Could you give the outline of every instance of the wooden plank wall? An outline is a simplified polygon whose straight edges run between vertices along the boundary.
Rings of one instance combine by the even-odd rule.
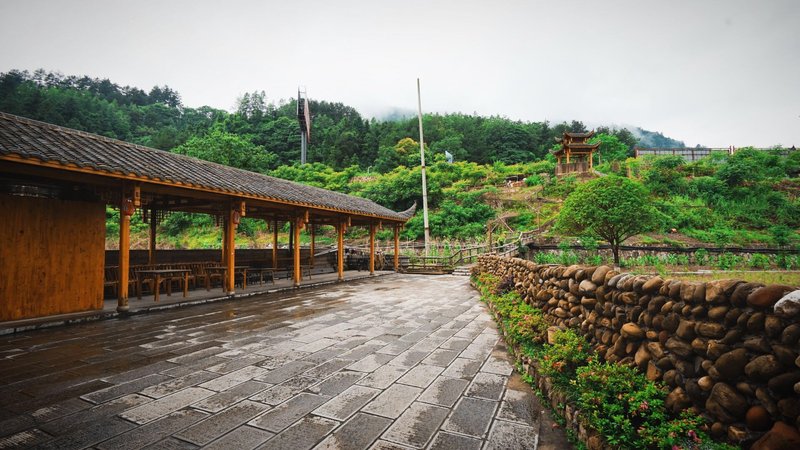
[[[105,209],[103,203],[93,203],[0,195],[0,277],[0,321],[14,320],[98,309],[103,307],[103,269],[104,261]]]

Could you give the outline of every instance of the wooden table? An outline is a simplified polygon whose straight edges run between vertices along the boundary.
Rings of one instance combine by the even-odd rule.
[[[206,286],[207,290],[210,290],[210,277],[209,275],[213,273],[222,274],[223,278],[222,286],[222,290],[225,291],[225,281],[226,276],[227,268],[226,266],[209,266],[205,268],[207,273],[206,282]],[[246,289],[247,285],[246,277],[249,266],[234,266],[234,274],[241,273],[243,281],[242,289]]]
[[[160,283],[163,276],[168,281],[167,286],[167,295],[171,295],[171,285],[170,278],[176,275],[181,276],[183,283],[183,297],[187,297],[188,293],[188,274],[192,271],[188,269],[160,269],[156,270],[137,270],[138,296],[141,300],[142,284],[144,276],[151,275],[154,280],[153,284],[154,302],[159,302]]]

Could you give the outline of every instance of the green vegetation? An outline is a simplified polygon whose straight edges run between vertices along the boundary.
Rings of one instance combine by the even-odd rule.
[[[728,271],[723,274],[718,273],[688,274],[671,274],[670,278],[692,281],[711,281],[719,278],[724,275],[725,278],[742,280],[749,282],[755,282],[762,283],[766,285],[775,284],[793,286],[800,288],[800,272],[762,271],[737,271]]]
[[[627,449],[708,449],[731,450],[732,446],[714,441],[703,431],[704,423],[702,417],[686,410],[675,416],[665,408],[665,401],[668,391],[664,385],[647,380],[645,376],[630,366],[600,361],[599,357],[584,338],[571,329],[557,331],[553,336],[552,344],[546,344],[547,323],[542,312],[524,302],[514,290],[514,282],[512,278],[501,279],[489,274],[480,274],[473,280],[480,291],[482,300],[489,304],[513,349],[522,352],[535,360],[541,373],[550,378],[554,389],[564,393],[597,432],[614,448]],[[523,374],[526,381],[533,384],[533,379]]]
[[[493,234],[500,241],[549,223],[563,210],[558,228],[545,235],[562,241],[574,238],[622,242],[626,236],[651,229],[663,233],[672,232],[669,238],[641,238],[666,244],[690,241],[719,246],[762,244],[792,249],[800,245],[800,152],[780,149],[761,151],[745,148],[731,155],[717,153],[691,164],[678,157],[631,158],[633,146],[680,146],[684,144],[649,131],[598,127],[592,141],[600,144],[595,166],[602,174],[617,175],[591,185],[618,184],[593,194],[583,180],[571,176],[554,179],[554,160],[549,154],[555,138],[565,131],[587,131],[583,123],[576,121],[559,123],[513,121],[506,118],[458,114],[424,115],[431,231],[435,239],[473,241],[484,238],[489,219],[503,223]],[[421,206],[418,130],[416,117],[381,120],[363,118],[354,108],[338,103],[310,101],[314,117],[308,165],[298,166],[299,142],[295,100],[269,100],[263,91],[242,94],[232,112],[204,106],[194,108],[183,105],[179,94],[165,85],[146,90],[83,76],[66,76],[41,70],[32,73],[14,70],[0,74],[0,110],[11,113],[371,199],[393,210],[406,210],[415,200]],[[219,230],[210,216],[174,214],[158,227],[160,246],[175,247],[217,246]],[[717,258],[708,265],[754,268],[799,266],[796,257],[774,258]],[[260,247],[271,240],[264,223],[242,223],[236,242]],[[420,239],[423,235],[421,212],[403,230],[403,239]],[[146,226],[134,216],[132,246],[146,245]],[[609,229],[609,219],[620,225],[625,218],[635,218],[648,227]],[[110,245],[116,238],[114,217],[110,212],[107,229]],[[569,263],[578,257],[565,251],[558,262]],[[443,152],[454,154],[457,163],[446,164]],[[602,262],[604,255],[595,253],[589,263]],[[323,241],[331,230],[323,229],[320,234]],[[360,236],[356,228],[349,237]],[[389,237],[386,230],[378,238]],[[286,230],[280,230],[283,243]],[[510,185],[507,181],[525,181]]]
[[[574,234],[578,233],[601,238],[611,245],[615,265],[619,263],[619,247],[626,239],[656,227],[656,211],[649,205],[647,189],[637,183],[626,178],[613,176],[595,179],[580,185],[567,197],[556,225],[556,230]]]
[[[800,225],[800,202],[796,196],[800,186],[800,152],[780,149],[769,151],[741,148],[732,155],[715,154],[693,163],[688,163],[678,156],[649,157],[627,160],[625,164],[605,163],[599,166],[599,170],[627,177],[639,183],[649,191],[651,200],[660,213],[658,228],[662,231],[675,230],[693,239],[718,246],[735,245],[746,245],[757,242],[779,247],[795,246],[800,242],[796,230]]]

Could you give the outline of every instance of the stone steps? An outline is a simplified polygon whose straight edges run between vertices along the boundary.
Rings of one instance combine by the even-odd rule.
[[[452,275],[465,276],[470,276],[473,265],[467,265],[463,266],[460,266],[454,269],[452,273]]]

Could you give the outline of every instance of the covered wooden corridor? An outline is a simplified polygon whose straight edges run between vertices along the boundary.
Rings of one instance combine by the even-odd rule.
[[[308,230],[312,236],[316,227],[326,225],[335,227],[337,238],[337,279],[344,279],[344,234],[349,227],[366,227],[369,231],[369,272],[374,274],[375,234],[381,228],[393,229],[395,245],[393,263],[396,271],[399,263],[399,230],[414,213],[414,206],[403,212],[392,211],[369,200],[246,171],[6,114],[0,112],[0,208],[4,217],[0,224],[0,269],[0,322],[103,309],[105,234],[105,207],[109,205],[119,209],[118,312],[128,312],[132,286],[130,263],[130,217],[138,212],[150,226],[151,265],[156,263],[155,238],[158,221],[166,213],[177,211],[211,214],[224,229],[220,265],[225,294],[235,295],[235,231],[241,218],[246,216],[268,221],[273,231],[273,268],[278,268],[277,229],[289,222],[293,241],[291,275],[293,287],[300,286],[303,276],[299,242],[302,230]]]

